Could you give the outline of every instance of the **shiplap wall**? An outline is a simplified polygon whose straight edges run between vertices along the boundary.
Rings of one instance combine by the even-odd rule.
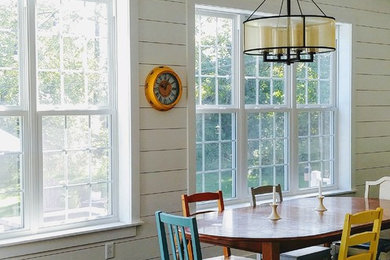
[[[192,101],[187,100],[187,40],[187,0],[139,0],[139,67],[140,141],[140,162],[141,218],[145,223],[137,229],[137,237],[115,241],[115,259],[134,260],[141,259],[160,259],[153,214],[157,209],[180,214],[180,194],[187,192],[187,104]],[[390,1],[382,0],[323,0],[317,1],[327,14],[335,16],[336,20],[353,24],[353,84],[352,88],[353,134],[352,144],[353,150],[353,181],[358,191],[358,195],[362,195],[364,180],[372,180],[384,175],[390,175]],[[179,104],[169,112],[158,112],[151,108],[145,101],[143,89],[145,76],[156,65],[168,65],[178,72],[183,82],[184,94]],[[104,243],[33,255],[22,259],[57,260],[67,260],[104,259]],[[228,7],[254,9],[260,1],[254,0],[209,0],[217,5],[228,5]],[[211,254],[212,250],[208,250],[207,255]]]

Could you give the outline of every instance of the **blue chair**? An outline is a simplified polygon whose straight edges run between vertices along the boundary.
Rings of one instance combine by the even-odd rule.
[[[173,215],[157,211],[155,214],[158,234],[161,258],[163,260],[169,260],[170,258],[169,245],[173,259],[176,260],[180,259],[181,260],[203,260],[202,256],[197,226],[196,217],[185,217]],[[207,258],[210,260],[226,259],[233,260],[249,260],[249,258],[234,256],[226,257],[222,256],[220,257]],[[191,237],[192,253],[188,249],[187,245],[189,241],[185,236],[185,232],[190,233]],[[168,235],[170,243],[168,244],[168,238],[167,240],[166,230],[168,230]]]

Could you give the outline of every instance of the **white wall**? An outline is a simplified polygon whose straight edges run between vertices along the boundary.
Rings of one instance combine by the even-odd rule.
[[[187,88],[192,86],[187,86],[186,70],[187,66],[186,50],[187,28],[187,0],[139,0],[139,66],[140,142],[140,168],[141,218],[145,223],[137,229],[137,237],[115,241],[115,259],[160,259],[153,214],[159,209],[169,212],[181,214],[180,194],[185,193],[187,189],[187,105],[193,101],[187,100]],[[358,190],[358,195],[362,195],[364,181],[376,179],[381,176],[390,174],[390,1],[382,0],[321,0],[320,5],[328,15],[335,16],[337,21],[352,23],[353,36],[352,121],[353,131],[352,150],[353,158],[352,169],[353,173],[352,182]],[[184,94],[179,104],[169,112],[159,112],[151,108],[146,102],[144,96],[144,80],[148,72],[156,65],[168,65],[178,72],[184,85]],[[22,259],[55,260],[104,259],[104,244],[87,245],[53,252],[46,252]],[[211,0],[204,3],[228,4],[235,8],[254,10],[260,1],[254,0]]]

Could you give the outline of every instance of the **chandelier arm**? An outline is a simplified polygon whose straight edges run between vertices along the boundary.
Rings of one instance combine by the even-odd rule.
[[[266,1],[267,0],[263,0],[260,4],[251,14],[247,19],[246,21],[248,21],[257,11]]]
[[[282,0],[281,5],[279,12],[279,16],[281,16],[282,9],[284,4],[284,0]]]
[[[301,16],[302,14],[303,16],[303,14],[300,3],[299,4],[299,0],[297,0],[297,4],[299,8]]]
[[[314,0],[311,0],[321,12],[325,17],[326,15],[318,5]]]

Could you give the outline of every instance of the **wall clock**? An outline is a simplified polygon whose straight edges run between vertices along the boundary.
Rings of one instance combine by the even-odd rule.
[[[182,93],[182,86],[181,81],[179,77],[170,67],[164,66],[160,66],[153,69],[148,75],[145,82],[145,94],[146,98],[153,108],[162,111],[166,111],[174,107],[179,101],[181,97]]]

